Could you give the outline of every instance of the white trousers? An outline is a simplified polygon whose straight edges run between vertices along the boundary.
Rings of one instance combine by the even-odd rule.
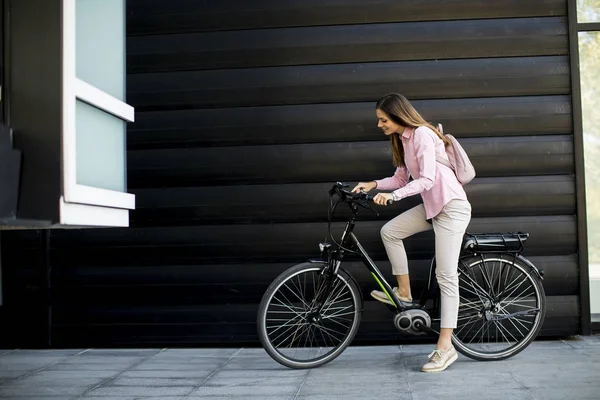
[[[408,262],[403,240],[408,237],[419,232],[427,231],[433,227],[435,234],[436,275],[441,293],[441,328],[456,328],[459,303],[459,293],[457,268],[463,237],[471,218],[471,204],[465,200],[455,199],[446,204],[440,213],[432,219],[432,224],[426,221],[425,207],[421,204],[399,215],[384,225],[381,230],[381,235],[386,251],[391,263],[393,274],[398,275],[408,274]]]

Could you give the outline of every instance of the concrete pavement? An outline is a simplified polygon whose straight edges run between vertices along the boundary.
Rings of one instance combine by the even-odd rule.
[[[399,400],[448,399],[500,399],[505,400],[558,399],[600,399],[600,336],[576,336],[561,339],[537,341],[518,355],[507,360],[494,362],[478,362],[462,356],[447,370],[441,373],[426,374],[419,371],[433,347],[429,345],[350,347],[337,359],[325,366],[310,370],[291,370],[277,364],[260,348],[190,349],[84,349],[62,350],[0,350],[0,398],[20,400],[97,399],[107,400],[160,399],[164,400],[185,399],[314,400],[395,399]]]

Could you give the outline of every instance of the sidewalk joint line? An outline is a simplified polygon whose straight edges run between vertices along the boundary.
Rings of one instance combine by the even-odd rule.
[[[298,390],[295,395],[293,399],[294,400],[296,400],[298,397],[302,388],[307,380],[309,375],[312,370],[309,369],[304,377],[303,381],[300,384]]]
[[[83,393],[74,399],[80,399],[82,398],[92,391],[114,380],[126,372],[130,371],[131,369],[140,365],[156,355],[161,353],[166,349],[161,349],[155,353],[145,357],[129,366],[124,369],[111,377],[105,379],[99,383],[90,388],[86,389]]]
[[[14,378],[10,379],[5,382],[1,382],[0,385],[1,386],[23,379],[45,370],[53,366],[71,358],[79,355],[85,352],[90,349],[87,349],[72,355],[66,356],[54,362],[29,372],[25,373]],[[22,349],[17,349],[20,350]]]
[[[224,366],[228,364],[231,360],[241,352],[244,348],[242,347],[227,359],[224,363],[219,366],[213,371],[198,385],[193,387],[193,388],[190,392],[183,396],[183,398],[190,396],[191,394],[199,388],[203,386],[208,380],[218,372],[222,370]]]
[[[404,375],[405,375],[408,388],[408,392],[410,396],[410,399],[412,400],[414,399],[413,394],[413,390],[408,374],[408,368],[406,362],[406,357],[404,357],[404,347],[401,347],[401,355],[404,368]]]
[[[521,386],[533,400],[537,400],[537,398],[529,389],[529,388],[524,385],[511,371],[507,371],[509,375],[513,377]]]

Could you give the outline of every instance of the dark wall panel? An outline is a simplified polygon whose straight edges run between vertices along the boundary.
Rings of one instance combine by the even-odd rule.
[[[70,342],[75,346],[83,346],[90,341],[104,346],[171,344],[175,342],[181,345],[195,345],[199,342],[204,343],[222,343],[224,337],[235,337],[237,342],[254,344],[256,340],[256,327],[254,321],[256,317],[256,309],[247,303],[231,304],[189,307],[158,308],[154,306],[144,307],[120,307],[117,311],[105,306],[94,309],[73,308],[65,311],[70,314],[83,316],[83,320],[56,324],[54,333],[57,342]],[[413,337],[403,336],[393,328],[391,315],[385,306],[374,301],[367,301],[364,306],[362,323],[354,343],[374,343],[392,340],[396,343],[409,343],[417,339]],[[567,335],[572,331],[567,327],[578,323],[578,310],[575,296],[554,296],[549,299],[548,304],[547,318],[542,328],[542,335]]]
[[[568,58],[563,56],[525,57],[460,60],[358,63],[285,67],[255,68],[178,72],[169,74],[159,73],[134,74],[128,80],[128,100],[135,105],[137,111],[222,107],[253,106],[363,101],[391,91],[402,91],[404,95],[412,99],[459,98],[467,97],[540,95],[561,93],[569,94],[570,78]]]
[[[132,228],[51,231],[47,242],[39,231],[2,234],[2,262],[8,278],[5,302],[11,316],[34,315],[37,322],[23,321],[2,341],[22,346],[50,342],[53,346],[257,344],[255,320],[258,302],[270,282],[290,265],[318,255],[317,243],[326,237],[327,191],[334,181],[354,182],[392,175],[390,144],[376,127],[374,102],[386,92],[404,92],[423,115],[460,139],[474,161],[478,176],[466,189],[474,210],[469,232],[526,231],[532,236],[525,244],[525,255],[545,272],[544,286],[548,296],[548,310],[542,336],[580,333],[580,305],[574,154],[566,8],[565,0],[463,0],[264,0],[246,1],[128,0],[127,99],[136,109],[136,122],[128,126],[128,185],[136,197],[137,209],[131,213]],[[365,309],[357,343],[410,342],[395,331],[388,310],[367,296],[375,283],[357,259],[343,265],[356,277],[365,298]],[[384,222],[421,201],[417,195],[375,213],[362,212],[357,230],[358,237],[391,282],[393,277],[378,233]],[[406,239],[414,293],[423,289],[434,242],[432,231]],[[344,224],[341,213],[332,226],[338,233]],[[23,339],[36,331],[36,340]]]
[[[257,223],[325,221],[329,204],[327,193],[331,186],[331,182],[321,183],[227,186],[215,186],[176,188],[167,191],[162,188],[151,188],[139,189],[132,191],[136,196],[136,211],[132,216],[135,226]],[[531,176],[496,178],[477,178],[465,188],[473,209],[473,217],[502,215],[509,216],[536,215],[569,215],[575,213],[575,184],[571,175],[553,175],[551,176]],[[404,200],[396,206],[379,209],[379,217],[373,214],[361,214],[360,219],[380,219],[387,220],[405,210],[418,204],[420,200],[417,196]]]
[[[490,2],[485,0],[406,0],[402,1],[392,0],[259,0],[223,0],[211,2],[191,2],[187,0],[157,1],[149,2],[145,0],[128,0],[129,23],[129,32],[134,35],[261,28],[269,28],[386,22],[518,17],[552,16],[564,15],[566,9],[565,0],[545,0],[541,5],[539,0],[507,0]]]
[[[292,262],[318,256],[317,244],[325,238],[327,223],[293,223],[230,225],[219,225],[131,228],[126,231],[110,229],[95,231],[81,232],[74,236],[68,232],[55,234],[53,240],[53,263],[60,265],[74,265],[81,263],[96,265],[142,265],[146,263],[207,263],[272,262],[280,260]],[[527,255],[558,255],[571,254],[576,251],[576,219],[572,216],[529,216],[515,217],[473,218],[469,227],[470,232],[494,232],[527,231],[532,235],[527,242]],[[363,245],[373,257],[386,257],[379,234],[384,221],[363,221],[355,230]],[[433,255],[433,234],[431,230],[405,241],[408,255],[412,258],[425,258]],[[332,231],[340,233],[344,226],[344,222],[332,223]]]
[[[386,140],[377,128],[374,108],[377,97],[373,97],[371,102],[250,107],[142,112],[136,115],[136,122],[128,129],[128,142],[131,150],[148,148],[207,147],[272,144],[324,143],[329,142]],[[474,98],[445,100],[414,100],[414,104],[428,120],[443,124],[445,132],[454,134],[458,137],[520,136],[570,133],[572,128],[570,97],[565,95],[547,96]]]
[[[146,305],[158,303],[166,306],[193,305],[200,301],[208,301],[218,303],[258,302],[270,282],[281,272],[290,266],[288,262],[276,263],[193,264],[186,265],[173,263],[168,265],[146,264],[139,266],[124,266],[112,267],[106,264],[94,266],[82,263],[61,269],[55,273],[57,297],[75,299],[77,304],[81,305],[81,299],[86,298],[90,306],[113,305]],[[528,258],[544,272],[545,280],[545,289],[550,296],[561,295],[576,295],[578,291],[578,279],[576,257],[571,256],[532,256]],[[360,261],[349,261],[343,267],[357,278],[365,296],[370,290],[370,273]],[[414,259],[414,274],[410,275],[414,281],[416,293],[425,286],[428,276],[429,259]],[[386,276],[392,277],[389,261],[382,259],[374,260]],[[133,285],[139,288],[139,296],[132,297],[127,294]],[[112,294],[109,298],[102,298],[105,292],[110,289]],[[178,288],[178,296],[171,293],[174,286]],[[81,316],[73,315],[69,318],[81,318]]]
[[[391,154],[389,141],[283,145],[217,147],[203,148],[146,150],[129,152],[129,184],[131,188],[173,186],[196,186],[200,181],[204,185],[274,183],[289,183],[319,181],[369,180],[392,175],[395,169],[391,166]],[[555,174],[573,174],[573,148],[572,137],[565,135],[548,136],[496,137],[463,139],[462,143],[480,177]]]
[[[131,37],[127,40],[128,70],[132,73],[202,69],[236,68],[339,63],[467,58],[559,55],[568,54],[567,26],[565,17],[546,18],[488,19],[479,20],[346,25],[268,29],[141,36]]]

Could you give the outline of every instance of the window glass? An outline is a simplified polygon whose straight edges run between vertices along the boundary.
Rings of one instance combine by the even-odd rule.
[[[77,99],[76,106],[76,168],[77,184],[124,192],[126,187],[125,170],[126,172],[126,122],[121,119]]]
[[[76,74],[78,78],[122,101],[125,101],[125,8],[124,0],[76,0]]]
[[[591,310],[592,314],[600,314],[600,115],[598,111],[600,104],[600,32],[579,32],[580,71],[583,127],[587,214],[588,247],[590,282]]]
[[[577,8],[578,22],[585,23],[600,22],[600,0],[577,0]]]

